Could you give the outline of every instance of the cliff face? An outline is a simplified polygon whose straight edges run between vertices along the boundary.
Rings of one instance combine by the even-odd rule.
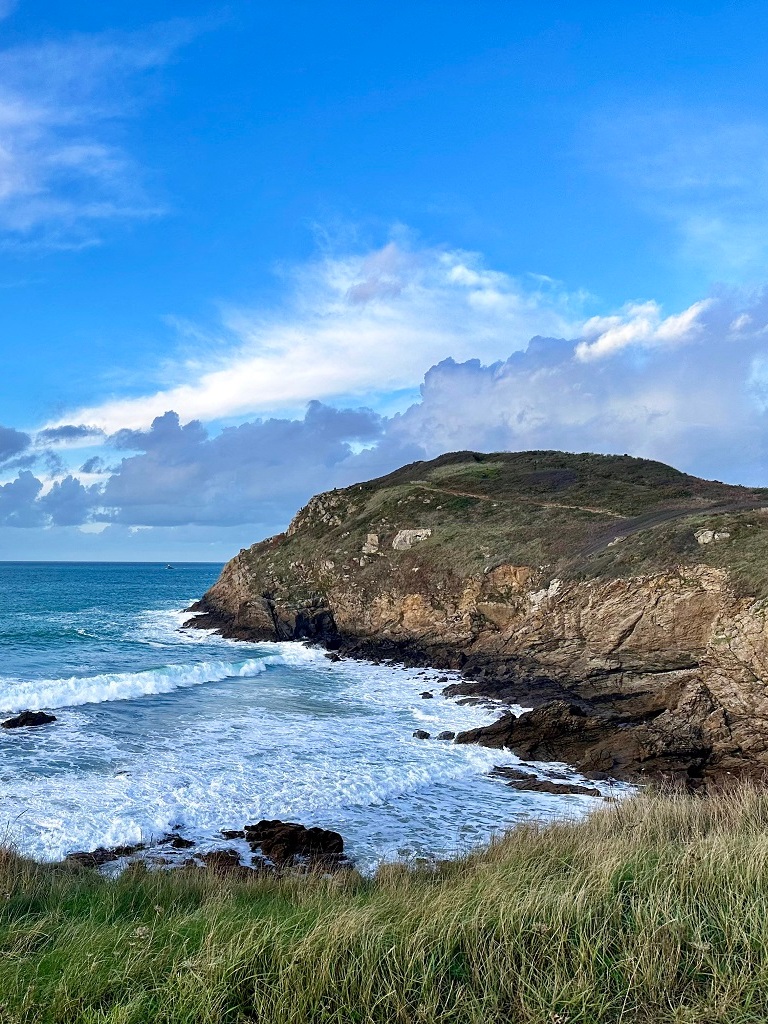
[[[690,782],[728,772],[759,773],[768,766],[768,633],[765,596],[768,570],[768,494],[696,480],[661,465],[632,459],[540,453],[488,456],[462,453],[407,468],[381,480],[318,496],[298,514],[285,534],[240,551],[201,602],[199,625],[215,625],[232,635],[257,639],[312,638],[353,653],[384,656],[462,669],[467,680],[451,691],[528,702],[538,710],[517,720],[507,715],[493,726],[458,738],[510,748],[523,756],[568,760],[586,771],[632,776],[642,772],[685,777]]]

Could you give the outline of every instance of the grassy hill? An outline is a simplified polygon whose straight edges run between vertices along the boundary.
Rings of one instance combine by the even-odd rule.
[[[377,534],[384,549],[399,529],[430,528],[433,534],[419,546],[419,559],[438,572],[465,577],[503,563],[547,568],[551,577],[578,578],[624,576],[667,569],[682,562],[732,568],[737,587],[758,597],[768,592],[768,517],[757,510],[768,505],[768,489],[745,488],[696,478],[658,462],[630,457],[538,451],[488,454],[460,452],[409,465],[385,476],[322,495],[298,514],[287,538],[255,545],[251,550],[254,560],[266,555],[270,566],[287,579],[293,576],[291,564],[323,560],[338,563],[358,558],[369,533]],[[730,543],[699,545],[694,532],[711,527],[731,534]]]

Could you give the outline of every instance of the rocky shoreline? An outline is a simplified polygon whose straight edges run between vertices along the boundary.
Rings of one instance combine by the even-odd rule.
[[[567,763],[584,776],[595,780],[617,779],[636,783],[652,779],[698,789],[696,751],[690,750],[690,760],[684,763],[682,749],[665,765],[654,764],[650,773],[633,748],[632,726],[646,721],[643,712],[607,713],[593,701],[578,699],[555,680],[534,674],[518,672],[508,663],[446,645],[426,649],[417,643],[344,636],[334,628],[332,615],[323,615],[321,628],[311,637],[291,637],[323,647],[333,661],[349,658],[378,664],[388,662],[409,668],[422,668],[462,673],[462,679],[447,684],[441,691],[445,697],[495,705],[527,705],[532,709],[518,716],[507,710],[495,723],[449,736],[457,744],[473,743],[512,752],[519,757],[537,761]],[[208,608],[204,598],[186,609],[194,615],[182,627],[213,630],[227,639],[255,642],[275,642],[276,638],[242,627],[215,610]],[[578,793],[600,797],[599,791],[562,782],[548,787],[531,775],[525,786],[525,773],[519,773],[515,788],[543,792]],[[429,734],[417,729],[418,738],[429,738]]]
[[[296,515],[285,532],[241,550],[194,608],[190,626],[216,629],[229,638],[252,640],[305,640],[341,656],[458,671],[462,677],[445,688],[446,696],[520,704],[534,710],[460,735],[456,740],[509,750],[523,758],[567,762],[591,778],[648,779],[702,791],[742,777],[762,781],[768,773],[768,492],[698,479],[660,463],[630,457],[541,451],[509,453],[459,452],[403,467],[384,477],[315,496]]]
[[[717,652],[731,659],[721,669],[708,655],[706,633],[725,604],[731,616],[749,603],[734,601],[721,574],[714,581],[700,572],[681,594],[682,570],[670,579],[637,582],[634,588],[614,586],[622,601],[618,608],[592,607],[596,626],[605,628],[605,637],[598,637],[602,650],[584,652],[585,640],[573,635],[562,610],[554,621],[566,634],[542,641],[540,632],[513,649],[496,634],[449,644],[442,638],[425,643],[415,636],[358,636],[338,628],[331,603],[320,600],[287,610],[265,597],[256,624],[251,607],[231,614],[216,589],[191,606],[187,628],[213,629],[227,638],[252,641],[299,640],[322,646],[332,656],[459,672],[463,678],[444,687],[445,697],[523,705],[533,709],[518,717],[506,713],[495,723],[457,735],[455,743],[475,743],[509,751],[524,759],[564,762],[592,780],[618,779],[636,784],[649,781],[700,792],[727,784],[737,777],[763,781],[768,770],[758,717],[743,713],[750,703],[761,711],[765,692],[758,675],[762,648],[745,645],[744,656],[735,655],[732,647]],[[617,652],[615,619],[623,615],[623,634],[639,633],[638,624],[644,617],[655,618],[649,652]],[[727,696],[730,685],[738,713],[729,712],[709,682],[711,677]],[[727,670],[748,684],[747,694],[722,677]],[[572,602],[577,586],[558,599]],[[659,594],[660,584],[670,589],[668,595]],[[681,638],[680,621],[689,634]],[[586,598],[595,601],[594,586]]]
[[[237,875],[246,879],[255,873],[279,875],[285,873],[329,873],[353,869],[354,863],[344,852],[344,841],[339,832],[280,820],[261,820],[253,824],[246,824],[240,829],[222,829],[219,836],[227,842],[242,841],[241,847],[227,846],[205,850],[198,849],[196,842],[174,831],[154,841],[97,848],[91,851],[76,851],[67,855],[61,863],[75,869],[99,869],[116,862],[141,863],[150,867],[209,871],[218,874]]]

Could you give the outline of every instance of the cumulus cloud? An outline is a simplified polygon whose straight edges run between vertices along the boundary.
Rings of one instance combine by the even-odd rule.
[[[80,525],[86,522],[94,501],[95,492],[87,488],[78,480],[69,474],[64,479],[54,482],[51,488],[39,501],[39,507],[43,514],[49,516],[51,525],[62,526]]]
[[[476,360],[459,363],[446,359],[426,374],[420,401],[388,424],[387,436],[402,443],[420,441],[430,456],[449,450],[469,448],[484,450],[556,449],[628,453],[669,462],[691,472],[737,482],[768,485],[768,298],[763,294],[745,311],[736,311],[730,298],[713,299],[693,331],[683,331],[687,343],[680,349],[678,331],[672,329],[667,343],[644,347],[651,336],[643,332],[631,342],[604,347],[600,357],[583,358],[584,342],[535,337],[525,351],[487,366]],[[630,324],[637,314],[627,313]]]
[[[240,311],[227,313],[219,345],[206,344],[204,360],[193,352],[175,359],[167,368],[175,383],[151,395],[113,400],[69,414],[69,422],[92,423],[112,433],[121,428],[144,429],[167,409],[175,409],[183,421],[198,419],[205,421],[301,407],[311,399],[327,400],[414,387],[422,379],[424,368],[448,354],[460,360],[475,355],[492,360],[524,346],[533,333],[574,334],[580,321],[584,296],[565,293],[546,277],[520,279],[486,268],[477,254],[441,248],[414,249],[401,240],[362,256],[328,256],[294,272],[292,296],[284,310],[268,315]]]
[[[99,500],[99,488],[94,486],[87,487],[78,479],[71,475],[46,483],[29,470],[25,469],[19,472],[16,478],[0,485],[0,526],[24,527],[78,526],[87,522]]]
[[[137,91],[141,79],[162,65],[190,35],[189,25],[176,21],[142,33],[75,35],[65,40],[7,47],[0,52],[0,225],[5,243],[59,248],[80,247],[97,242],[99,225],[114,218],[148,217],[161,211],[144,190],[141,173],[117,139],[114,126],[135,112]]]
[[[692,340],[703,330],[702,315],[711,307],[713,300],[705,299],[695,303],[681,313],[663,317],[660,305],[654,301],[638,304],[628,304],[619,315],[593,317],[586,321],[582,330],[583,340],[577,345],[576,354],[579,359],[586,360],[603,357],[630,346],[653,347],[651,346],[682,344]]]
[[[140,452],[123,459],[100,495],[99,502],[108,510],[101,514],[110,521],[136,525],[219,524],[281,522],[316,491],[348,479],[356,445],[374,443],[382,435],[382,419],[368,409],[334,409],[313,401],[302,419],[275,419],[259,420],[227,429],[212,438],[197,421],[182,426],[176,413],[168,412],[156,419],[147,431],[124,431],[115,439],[122,448]]]
[[[18,456],[28,448],[30,444],[30,437],[25,433],[11,428],[0,426],[0,465],[13,457]]]
[[[28,470],[21,471],[16,479],[0,486],[0,525],[24,527],[31,527],[45,525],[45,515],[37,500],[44,484]]]

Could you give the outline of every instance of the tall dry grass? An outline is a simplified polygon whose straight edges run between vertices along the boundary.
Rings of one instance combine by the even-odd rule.
[[[614,1024],[618,1023],[755,1024],[768,1020],[768,792],[745,786],[709,798],[646,794],[606,807],[580,823],[520,826],[486,850],[430,871],[398,865],[382,867],[372,881],[353,875],[330,878],[228,880],[199,872],[149,872],[135,867],[113,882],[92,873],[32,864],[6,851],[0,864],[0,1021],[124,1024],[257,1021],[266,1024],[395,1024],[413,1022],[452,1024]]]

